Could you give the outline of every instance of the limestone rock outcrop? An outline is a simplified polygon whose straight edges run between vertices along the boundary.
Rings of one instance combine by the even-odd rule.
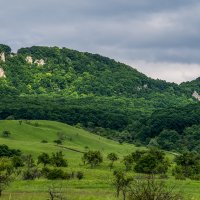
[[[192,97],[193,97],[199,101],[200,101],[200,96],[195,90],[192,95]]]
[[[0,69],[0,78],[5,78],[6,77],[5,74],[4,70],[1,68]]]
[[[3,52],[1,53],[0,54],[0,60],[4,62],[6,61],[5,57],[5,53]]]
[[[31,56],[27,56],[25,60],[26,60],[27,63],[32,64],[33,62],[33,60]]]
[[[45,63],[43,59],[39,59],[41,60],[35,60],[34,64],[41,65],[42,67]]]

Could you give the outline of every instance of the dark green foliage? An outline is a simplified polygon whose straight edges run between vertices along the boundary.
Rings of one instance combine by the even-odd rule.
[[[41,143],[48,143],[48,141],[46,140],[42,140]]]
[[[68,177],[68,174],[61,169],[54,168],[56,169],[49,170],[49,172],[47,174],[46,178],[50,180],[63,179],[68,179],[69,175]]]
[[[155,149],[151,149],[147,151],[145,150],[141,151],[137,150],[137,151],[124,157],[123,161],[126,168],[126,171],[134,169],[135,171],[139,173],[152,174],[152,173],[157,174],[165,174],[167,171],[169,166],[169,162],[165,157],[165,153],[159,150]]]
[[[181,145],[178,145],[179,142],[181,137],[176,131],[172,130],[163,130],[159,135],[157,138],[157,141],[160,146],[161,147],[166,150],[180,150],[177,148]]]
[[[4,52],[6,55],[10,54],[11,52],[11,48],[9,46],[2,44],[0,44],[0,53]]]
[[[84,178],[84,176],[83,172],[79,171],[76,173],[77,180],[78,179],[80,180]]]
[[[11,134],[10,131],[6,130],[2,132],[2,136],[7,138],[10,137]]]
[[[123,162],[126,168],[126,171],[128,171],[132,169],[134,161],[132,154],[126,156],[124,156],[123,161]]]
[[[24,165],[24,163],[22,157],[18,156],[13,156],[12,159],[12,164],[14,168],[17,168],[25,166]]]
[[[110,169],[114,168],[113,167],[114,162],[118,160],[119,159],[116,153],[111,153],[107,155],[107,159],[109,159],[111,161],[109,165]]]
[[[200,176],[200,155],[196,153],[188,152],[190,153],[184,153],[181,155],[177,156],[175,160],[176,166],[173,172],[173,173],[177,179],[181,179],[178,177],[183,177],[188,178],[195,179],[199,180]]]
[[[11,157],[17,155],[15,156],[20,156],[21,155],[21,151],[17,149],[11,149],[6,145],[0,145],[0,157]]]
[[[55,166],[56,167],[67,167],[68,165],[67,161],[68,160],[64,159],[64,155],[63,155],[62,151],[58,151],[60,152],[52,153],[51,162],[51,164]]]
[[[52,141],[58,145],[61,145],[62,143],[62,141],[58,139],[59,140],[57,140]]]
[[[40,177],[41,175],[41,173],[39,169],[34,167],[33,168],[29,168],[25,169],[22,173],[22,179],[25,180],[35,180],[35,179]]]
[[[141,173],[152,174],[165,174],[167,171],[169,166],[169,162],[168,161],[165,157],[165,153],[161,151],[154,149],[152,149],[144,153],[142,153],[140,157],[139,157],[135,160],[136,164],[134,168],[136,172]]]
[[[92,150],[89,151],[84,153],[83,157],[82,158],[84,164],[87,164],[91,166],[91,168],[92,168],[98,165],[103,162],[103,158],[101,153],[99,152],[101,151],[90,151]]]
[[[40,163],[44,165],[44,167],[48,164],[52,163],[51,162],[51,160],[48,154],[46,153],[41,153],[38,157],[38,164],[40,164]]]

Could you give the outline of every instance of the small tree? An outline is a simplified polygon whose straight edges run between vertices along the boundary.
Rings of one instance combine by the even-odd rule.
[[[130,153],[130,155],[124,156],[124,157],[123,161],[126,168],[126,171],[128,171],[132,169],[134,161],[133,157]]]
[[[89,152],[85,152],[82,158],[82,159],[84,163],[85,164],[89,164],[91,167],[92,168],[98,165],[103,162],[103,158],[100,152],[101,151],[87,151]]]
[[[8,185],[10,184],[11,180],[12,180],[10,175],[6,174],[5,174],[1,172],[0,175],[0,198],[4,189],[5,190]]]
[[[6,130],[5,129],[2,133],[2,136],[7,138],[10,137],[11,133],[10,131]]]
[[[60,139],[52,141],[58,145],[61,145],[62,144],[62,140],[58,140]]]
[[[123,200],[127,199],[126,198],[126,194],[127,196],[128,189],[133,179],[131,178],[133,177],[127,176],[123,171],[119,170],[121,171],[114,171],[113,175],[114,175],[113,185],[115,186],[116,192],[116,196],[119,197],[120,193],[121,192],[122,192],[123,198]]]
[[[67,167],[68,165],[67,160],[64,159],[64,155],[63,155],[62,151],[58,151],[60,152],[53,153],[51,159],[52,166],[53,165],[57,167]]]
[[[48,190],[49,197],[48,200],[66,200],[66,199],[63,195],[63,190],[62,185],[59,187],[58,187],[54,185],[53,185],[49,187]]]
[[[24,165],[23,159],[19,156],[13,156],[12,160],[12,164],[14,168],[17,168],[25,166]]]
[[[118,160],[119,159],[117,155],[118,154],[113,153],[109,153],[111,154],[108,154],[107,158],[112,162],[109,164],[110,169],[114,168],[113,167],[114,162]]]
[[[44,166],[45,168],[46,165],[51,163],[51,160],[48,154],[47,153],[43,153],[39,155],[38,158],[38,164],[42,163]]]
[[[35,163],[33,158],[31,154],[27,155],[24,156],[24,161],[27,167],[27,168],[31,168],[35,166]]]
[[[11,159],[5,157],[1,157],[3,158],[0,158],[0,197],[2,194],[3,190],[5,190],[8,185],[9,185],[12,180],[12,178],[11,178],[13,170],[12,171],[13,167],[12,164]]]

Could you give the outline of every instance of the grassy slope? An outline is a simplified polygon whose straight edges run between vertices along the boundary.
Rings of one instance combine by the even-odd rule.
[[[11,137],[7,139],[0,137],[0,144],[6,144],[10,147],[20,149],[24,152],[33,154],[35,158],[39,153],[44,152],[51,153],[59,150],[63,151],[69,163],[69,167],[64,170],[73,171],[83,171],[85,175],[84,179],[80,181],[75,180],[65,181],[54,181],[55,185],[62,183],[67,192],[69,199],[91,200],[115,199],[111,185],[112,177],[112,172],[108,168],[108,162],[105,156],[110,152],[116,152],[120,158],[136,149],[136,147],[132,145],[126,144],[121,145],[116,142],[103,138],[80,129],[75,128],[62,123],[46,121],[36,121],[39,123],[39,127],[34,126],[35,121],[32,121],[33,126],[23,122],[21,126],[18,121],[0,121],[0,133],[4,130],[9,130],[11,133]],[[48,187],[53,182],[42,179],[34,181],[24,181],[16,180],[8,189],[2,199],[8,199],[9,194],[12,194],[10,199],[21,200],[34,200],[47,199],[46,192]],[[85,145],[92,149],[100,150],[104,156],[104,163],[100,166],[94,169],[87,167],[81,165],[81,159],[82,153],[59,147],[53,144],[53,140],[57,139],[57,133],[60,132],[65,133],[67,138],[63,146],[81,151],[85,151]],[[190,181],[176,181],[182,191],[183,190],[189,194],[194,195],[200,199],[198,192],[200,184],[198,182]],[[118,161],[115,166],[119,168],[123,167],[121,161]],[[48,144],[41,143],[42,139],[48,140]],[[172,183],[175,180],[170,179]]]

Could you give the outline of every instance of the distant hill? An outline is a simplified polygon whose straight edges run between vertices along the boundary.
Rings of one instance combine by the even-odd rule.
[[[18,93],[29,94],[51,94],[49,93],[67,95],[84,95],[111,96],[140,97],[148,94],[152,92],[175,91],[177,94],[179,86],[173,83],[168,83],[165,81],[152,79],[132,68],[124,64],[117,62],[112,59],[95,54],[79,52],[65,48],[51,47],[40,47],[34,46],[30,48],[23,48],[18,50],[17,54],[11,56],[7,55],[5,63],[1,62],[1,67],[4,69],[6,77],[6,82],[17,90]]]
[[[161,148],[165,148],[162,143],[157,144],[157,137],[166,129],[177,131],[178,137],[181,140],[179,136],[184,133],[185,129],[194,125],[198,125],[199,121],[198,112],[193,112],[193,108],[199,110],[199,105],[196,99],[192,97],[193,92],[196,91],[196,95],[200,94],[200,79],[180,84],[171,83],[161,80],[154,80],[141,73],[129,66],[109,58],[98,55],[85,52],[81,52],[65,48],[35,46],[28,48],[20,48],[17,53],[12,53],[11,48],[5,45],[0,45],[0,119],[54,120],[86,128],[91,132],[122,142],[138,143],[159,145]],[[173,113],[177,113],[175,117],[171,117]],[[187,123],[185,125],[181,124],[183,120]],[[169,149],[175,149],[172,144]],[[176,147],[176,140],[172,142]],[[169,119],[175,119],[172,123]],[[180,147],[177,151],[184,148]]]

